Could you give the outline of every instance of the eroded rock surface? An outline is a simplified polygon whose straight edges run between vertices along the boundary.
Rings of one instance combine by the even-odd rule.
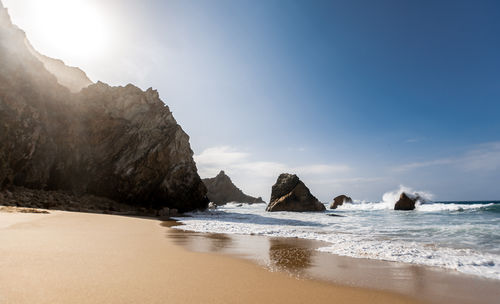
[[[277,182],[273,185],[270,202],[265,211],[293,211],[297,212],[316,211],[323,211],[327,208],[313,196],[303,182],[295,175],[284,173],[278,177]]]
[[[132,85],[121,87],[111,87],[101,82],[86,87],[77,93],[75,88],[66,88],[33,53],[28,46],[25,33],[12,24],[6,10],[0,3],[0,143],[0,187],[21,186],[34,189],[55,190],[65,190],[75,194],[94,194],[136,206],[159,209],[163,207],[175,208],[182,212],[207,207],[206,189],[197,172],[188,136],[177,123],[168,107],[160,99],[156,90],[143,91]]]
[[[207,195],[210,201],[218,205],[222,205],[229,202],[246,203],[265,203],[261,197],[257,198],[244,194],[240,189],[233,184],[229,176],[226,175],[224,171],[220,171],[220,173],[216,177],[203,179],[203,181],[206,186],[208,191]]]

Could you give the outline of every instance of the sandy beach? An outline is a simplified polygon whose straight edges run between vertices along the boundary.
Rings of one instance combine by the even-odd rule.
[[[416,300],[393,293],[362,288],[346,287],[326,282],[299,279],[282,272],[271,272],[249,261],[225,255],[193,252],[175,244],[171,238],[167,238],[167,229],[157,219],[52,211],[48,214],[0,213],[0,270],[0,303],[244,303],[367,303],[421,303]]]

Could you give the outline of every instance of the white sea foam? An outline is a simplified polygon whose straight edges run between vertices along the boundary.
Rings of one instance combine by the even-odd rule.
[[[427,212],[452,211],[461,211],[478,209],[494,205],[493,203],[487,204],[470,204],[442,203],[418,203],[415,205],[416,211]],[[355,202],[351,204],[345,204],[336,208],[339,210],[360,210],[358,211],[365,210],[394,210],[394,203],[391,208],[386,202],[379,202],[375,203],[365,202]]]
[[[383,194],[381,203],[385,205],[389,209],[394,209],[394,207],[403,192],[411,198],[418,198],[417,203],[424,203],[432,200],[434,196],[433,194],[426,191],[415,191],[408,187],[401,185],[399,189],[392,191],[387,192]]]
[[[265,212],[265,205],[243,205],[229,204],[220,208],[216,211],[198,212],[192,213],[190,218],[179,218],[185,225],[175,228],[201,232],[260,235],[270,236],[302,238],[323,241],[331,244],[318,250],[334,254],[359,258],[367,258],[442,267],[467,273],[500,280],[500,250],[497,246],[500,239],[499,220],[495,218],[477,220],[464,212],[455,212],[463,210],[476,210],[493,204],[420,204],[415,212],[400,212],[388,209],[388,201],[377,203],[357,203],[344,205],[336,212],[346,217],[332,217],[322,213]]]

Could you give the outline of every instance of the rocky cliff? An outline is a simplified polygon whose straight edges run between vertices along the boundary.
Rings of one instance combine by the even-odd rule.
[[[0,143],[0,187],[21,186],[35,189],[66,190],[75,193],[99,195],[137,206],[152,208],[169,207],[184,211],[207,207],[206,187],[198,176],[188,136],[176,122],[169,108],[161,101],[157,92],[151,89],[143,91],[132,85],[121,87],[111,87],[101,82],[87,86],[85,78],[75,68],[64,67],[62,62],[57,62],[58,71],[73,75],[73,85],[61,80],[61,74],[47,66],[32,50],[23,31],[12,25],[6,9],[0,4]]]
[[[257,198],[244,194],[240,189],[233,184],[230,178],[226,175],[224,171],[220,171],[220,172],[216,177],[212,178],[203,179],[203,181],[206,186],[208,190],[207,195],[210,201],[215,203],[220,206],[229,202],[250,203],[265,203],[261,197]]]

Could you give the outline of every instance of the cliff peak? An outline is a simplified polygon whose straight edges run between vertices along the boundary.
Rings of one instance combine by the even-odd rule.
[[[188,136],[177,123],[168,107],[160,100],[158,92],[152,89],[145,91],[131,84],[124,87],[112,87],[102,82],[92,83],[81,70],[65,66],[63,62],[37,53],[28,42],[24,33],[10,22],[6,9],[1,6],[0,11],[0,143],[0,187],[20,186],[33,189],[52,190],[64,190],[76,194],[91,194],[113,199],[130,205],[156,209],[167,207],[177,209],[181,212],[207,208],[206,189],[197,172]]]
[[[255,203],[265,203],[261,197],[257,198],[244,194],[243,191],[234,185],[229,176],[228,177],[222,169],[216,177],[203,179],[203,181],[206,186],[208,191],[207,195],[210,201],[215,203],[220,206],[229,202],[248,203],[252,204]]]

